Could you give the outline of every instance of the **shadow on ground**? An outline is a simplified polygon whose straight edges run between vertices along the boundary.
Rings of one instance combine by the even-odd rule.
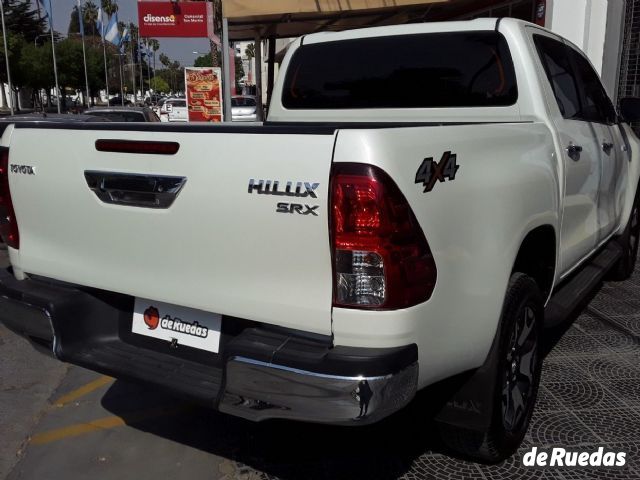
[[[424,413],[419,411],[428,392],[421,392],[419,396],[408,408],[377,424],[358,427],[337,427],[277,420],[256,423],[219,413],[204,407],[195,406],[173,398],[162,392],[117,380],[102,399],[103,407],[123,419],[133,427],[209,453],[235,461],[269,475],[284,479],[304,478],[311,479],[344,479],[398,478],[408,471],[416,458],[428,451],[446,451],[434,435],[430,434],[434,429]],[[141,419],[127,413],[160,406],[170,413],[159,418]]]

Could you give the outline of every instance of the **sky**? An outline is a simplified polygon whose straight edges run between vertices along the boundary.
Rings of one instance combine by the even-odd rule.
[[[191,53],[194,51],[205,53],[209,52],[209,43],[207,39],[203,38],[184,39],[164,38],[160,38],[160,52],[164,52],[173,60],[177,60],[183,65],[188,66],[193,64],[193,60],[200,55]],[[72,9],[77,4],[77,0],[51,0],[53,6],[54,30],[66,35],[70,19]],[[118,0],[118,20],[127,23],[132,22],[138,25],[137,14],[137,0]],[[93,0],[96,5],[100,6],[100,0]],[[36,7],[36,0],[32,0],[32,4]],[[83,4],[85,0],[80,0]]]

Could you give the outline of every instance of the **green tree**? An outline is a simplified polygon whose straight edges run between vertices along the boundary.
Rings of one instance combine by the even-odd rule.
[[[22,50],[25,45],[32,43],[45,33],[45,22],[39,19],[37,11],[32,8],[31,2],[22,0],[2,0],[4,8],[8,53],[12,79],[12,85],[15,93],[26,84],[30,69],[21,69],[21,63]],[[4,52],[4,45],[0,41],[0,82],[8,83],[7,68]],[[0,89],[3,101],[6,106],[6,95],[4,89]]]
[[[211,67],[213,66],[211,53],[207,53],[209,54],[198,56],[194,61],[194,66],[197,67]]]
[[[66,39],[56,43],[56,49],[58,72],[58,77],[61,90],[64,91],[66,87],[76,90],[81,90],[84,86],[84,62],[81,42],[71,38]]]
[[[249,43],[245,49],[245,56],[250,60],[254,58],[255,58],[255,44],[253,43]]]
[[[36,92],[44,89],[47,93],[47,103],[51,105],[51,99],[49,95],[49,89],[55,82],[52,61],[52,51],[50,42],[45,42],[44,45],[35,45],[32,43],[25,43],[21,52],[21,57],[18,63],[19,71],[24,72],[29,72],[24,81],[23,86],[31,88]],[[39,103],[44,104],[38,93],[34,98],[35,103]]]
[[[170,88],[168,84],[163,78],[159,77],[155,77],[151,79],[151,88],[154,92],[159,93],[169,93],[171,89]]]
[[[39,18],[37,10],[32,8],[31,2],[23,0],[4,0],[4,4],[5,24],[8,32],[14,33],[23,37],[26,42],[33,42],[40,35],[45,34],[45,20]]]

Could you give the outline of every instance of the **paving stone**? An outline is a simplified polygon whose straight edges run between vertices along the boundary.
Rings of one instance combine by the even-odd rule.
[[[545,386],[561,404],[569,410],[585,410],[619,408],[626,407],[625,403],[616,396],[610,392],[602,385],[596,381],[583,381],[579,382],[564,382],[546,383]]]
[[[540,412],[536,411],[532,418],[530,428],[530,434],[533,444],[540,447],[555,446],[576,446],[584,444],[590,444],[600,441],[578,418],[570,412]]]
[[[598,409],[581,412],[580,417],[581,421],[604,442],[629,441],[636,441],[640,442],[640,413],[637,409],[629,408],[617,408],[613,409]]]

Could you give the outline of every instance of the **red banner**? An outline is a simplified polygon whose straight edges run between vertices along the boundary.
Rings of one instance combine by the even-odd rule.
[[[161,1],[138,1],[138,15],[139,33],[141,37],[209,37],[212,29],[212,2],[193,2],[183,1],[179,2]]]
[[[192,122],[196,121],[201,122],[222,122],[221,82],[221,69],[217,67],[185,67],[185,86],[188,110],[188,121]]]

